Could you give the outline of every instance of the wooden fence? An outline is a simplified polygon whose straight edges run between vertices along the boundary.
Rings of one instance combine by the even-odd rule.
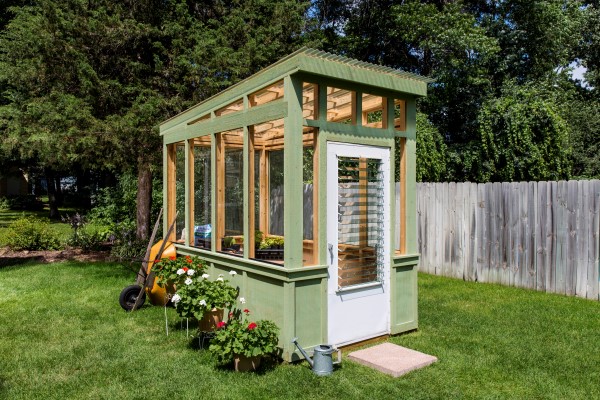
[[[579,181],[500,183],[421,183],[417,185],[418,243],[421,255],[420,270],[429,273],[463,279],[469,281],[490,282],[599,300],[599,280],[600,180]]]

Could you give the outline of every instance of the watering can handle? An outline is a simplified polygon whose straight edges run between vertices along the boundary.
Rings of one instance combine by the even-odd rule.
[[[337,353],[337,360],[333,362],[334,365],[341,364],[342,360],[342,351],[340,349],[334,348],[334,352],[335,350]]]

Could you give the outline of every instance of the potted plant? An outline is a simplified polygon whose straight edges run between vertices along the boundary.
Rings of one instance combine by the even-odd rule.
[[[188,278],[199,275],[202,275],[206,270],[206,263],[198,257],[184,256],[186,257],[179,257],[171,256],[171,257],[159,260],[155,262],[151,270],[155,275],[157,284],[168,289],[173,290],[175,286],[180,285]]]
[[[178,285],[177,290],[173,295],[171,300],[174,304],[179,315],[184,318],[196,318],[200,324],[199,329],[202,331],[213,331],[216,326],[223,318],[223,308],[230,307],[235,302],[238,293],[237,289],[230,285],[228,281],[221,275],[214,281],[209,280],[209,275],[205,273],[201,275],[196,274],[185,279],[181,285]],[[236,272],[231,270],[230,275],[235,276]]]
[[[277,351],[279,329],[274,322],[267,320],[252,321],[249,317],[250,313],[248,309],[241,310],[236,309],[229,313],[229,317],[227,322],[220,322],[211,341],[209,349],[215,356],[220,364],[225,364],[233,362],[235,370],[242,372],[255,370],[259,367],[261,359],[265,356],[275,355]]]
[[[263,259],[283,259],[284,250],[284,237],[278,236],[266,236],[261,233],[261,240],[256,242],[256,258]]]

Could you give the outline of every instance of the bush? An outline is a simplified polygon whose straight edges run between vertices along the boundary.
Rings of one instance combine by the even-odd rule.
[[[58,233],[47,221],[31,217],[23,217],[11,223],[6,230],[5,237],[6,244],[13,250],[56,250],[62,248]]]
[[[120,261],[141,261],[145,254],[148,243],[146,240],[138,240],[136,237],[135,223],[131,221],[128,222],[115,224],[111,227],[109,239],[112,244],[111,252],[111,256]]]
[[[1,197],[0,200],[0,211],[6,211],[10,210],[10,201],[6,198],[5,197]]]
[[[103,248],[108,235],[108,231],[103,231],[95,228],[83,227],[73,232],[72,236],[69,238],[68,243],[69,246],[80,248],[85,251],[95,251],[100,250]]]

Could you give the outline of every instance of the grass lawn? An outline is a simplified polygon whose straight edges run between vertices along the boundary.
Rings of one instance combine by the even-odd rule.
[[[118,306],[118,297],[122,288],[134,280],[134,272],[118,264],[65,262],[52,264],[26,264],[0,269],[0,399],[277,399],[400,399],[513,398],[600,399],[600,355],[598,337],[600,330],[600,303],[591,301],[492,285],[477,284],[420,274],[420,327],[418,331],[392,338],[392,342],[437,356],[439,363],[399,378],[393,378],[345,360],[332,376],[320,378],[312,374],[306,362],[264,370],[255,374],[240,374],[216,368],[208,352],[193,348],[173,309],[167,310],[171,334],[165,336],[164,308],[148,306],[129,315]]]

